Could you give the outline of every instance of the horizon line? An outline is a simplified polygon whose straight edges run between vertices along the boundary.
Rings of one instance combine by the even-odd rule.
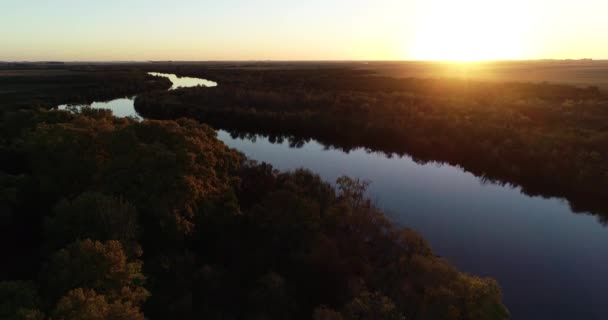
[[[472,63],[505,62],[530,62],[553,61],[570,61],[574,62],[595,61],[608,61],[608,58],[595,59],[591,58],[539,58],[537,59],[498,59],[476,60],[435,60],[413,59],[346,59],[342,60],[338,59],[250,59],[222,60],[134,60],[0,60],[0,63],[229,63],[233,62],[244,63],[259,63],[286,62],[297,63],[334,62],[360,62],[364,63],[369,62],[417,62]]]
[[[173,63],[177,64],[182,63],[364,63],[380,63],[384,62],[403,63],[435,63],[458,64],[478,64],[489,63],[512,62],[604,62],[608,62],[608,58],[596,59],[587,58],[573,59],[541,58],[539,59],[505,59],[483,60],[414,60],[395,60],[389,59],[385,60],[377,59],[361,60],[363,59],[338,60],[326,59],[294,60],[271,60],[273,59],[259,60],[254,59],[248,60],[0,60],[0,64],[85,64],[87,63],[100,64],[139,63],[137,64]]]

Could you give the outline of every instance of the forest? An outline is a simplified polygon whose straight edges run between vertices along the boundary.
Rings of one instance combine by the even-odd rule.
[[[283,94],[262,91],[254,87],[211,91],[203,89],[179,90],[161,94],[171,83],[148,76],[139,68],[89,66],[67,69],[55,65],[51,70],[0,71],[0,174],[0,249],[7,257],[0,266],[0,319],[58,320],[145,319],[309,319],[321,320],[358,319],[509,319],[509,312],[502,303],[500,287],[496,281],[460,272],[433,252],[424,239],[412,229],[397,227],[364,195],[368,183],[347,177],[338,178],[334,187],[305,169],[282,173],[263,163],[256,163],[220,142],[211,126],[182,116],[210,117],[212,125],[218,118],[216,99],[226,96],[226,121],[237,123],[253,120],[270,121],[280,115],[286,128],[301,121],[323,116],[318,103],[335,99],[304,88],[296,90],[288,83]],[[119,97],[141,92],[150,92],[137,102],[143,112],[172,120],[138,120],[113,117],[110,111],[84,108],[73,112],[52,110],[59,103],[80,103],[101,98]],[[365,104],[352,104],[346,125],[355,125]],[[295,102],[294,107],[308,106],[305,111],[277,109],[286,101]],[[367,102],[370,96],[351,93],[341,98]],[[242,110],[240,94],[246,95],[252,104]],[[390,99],[393,95],[371,90],[375,97]],[[575,91],[583,96],[598,94],[594,89]],[[377,119],[387,119],[390,109],[379,115]],[[350,108],[347,102],[332,105]],[[302,101],[302,92],[312,92]]]
[[[313,138],[326,145],[348,151],[360,147],[389,154],[408,155],[421,162],[435,161],[459,166],[484,180],[521,187],[526,194],[568,199],[573,211],[595,213],[602,222],[608,219],[608,127],[608,96],[596,86],[549,83],[497,82],[450,78],[396,78],[376,74],[373,70],[340,68],[279,70],[271,69],[226,69],[203,66],[188,69],[177,66],[164,66],[165,71],[190,76],[197,76],[216,81],[221,85],[213,88],[191,88],[165,92],[157,91],[138,96],[135,109],[147,118],[162,119],[193,118],[219,129],[224,129],[236,135],[261,134],[270,136],[271,140],[288,139],[295,145]]]
[[[104,100],[131,95],[138,93],[156,90],[168,89],[171,85],[170,81],[165,78],[154,77],[135,70],[124,69],[112,71],[99,68],[80,66],[73,66],[68,69],[60,68],[54,66],[42,68],[34,66],[24,67],[18,69],[12,68],[5,70],[0,69],[0,100],[5,108],[8,104],[26,108],[36,107],[43,108],[50,108],[60,104],[84,104],[99,100]]]

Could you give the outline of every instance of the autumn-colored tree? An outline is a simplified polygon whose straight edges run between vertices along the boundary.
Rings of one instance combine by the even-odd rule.
[[[142,262],[135,260],[129,260],[122,247],[120,242],[113,240],[105,242],[93,241],[88,239],[75,242],[60,250],[53,255],[47,269],[44,274],[45,290],[49,296],[58,298],[70,290],[77,288],[91,289],[105,296],[108,301],[112,303],[116,301],[127,302],[135,306],[141,306],[149,294],[147,290],[143,288],[145,278],[142,272]]]
[[[120,301],[110,302],[102,295],[95,292],[95,290],[78,288],[70,291],[60,299],[53,313],[53,319],[62,320],[143,320],[145,319],[138,307],[128,302]]]
[[[294,319],[503,319],[508,317],[497,282],[461,273],[435,254],[421,236],[411,230],[398,228],[365,196],[368,183],[343,176],[334,188],[318,176],[303,169],[282,173],[265,164],[252,163],[217,139],[214,129],[192,120],[140,121],[114,118],[109,112],[85,108],[74,112],[29,111],[0,117],[0,131],[8,133],[0,139],[0,206],[8,208],[0,218],[6,224],[2,230],[16,229],[4,238],[5,248],[17,239],[20,246],[13,251],[28,259],[10,259],[10,270],[28,269],[15,277],[16,272],[7,273],[7,279],[34,279],[33,283],[7,282],[0,285],[0,314],[38,320],[46,314],[54,319],[142,319],[144,310],[147,318]],[[354,127],[360,120],[356,115],[367,112],[373,103],[402,102],[400,93],[379,93],[371,98],[363,93],[311,94],[300,102],[290,92],[271,93],[243,90],[235,102],[252,102],[264,112],[239,110],[246,119],[269,119],[277,124],[303,124],[314,119],[321,126],[331,125],[331,118],[323,117],[317,102],[336,102],[332,110],[345,118],[347,127]],[[379,118],[392,121],[369,121],[359,136],[364,137],[368,129],[387,133],[408,121],[379,109]],[[436,143],[447,145],[429,135],[430,129],[420,125],[420,134],[407,137],[426,150]],[[404,116],[441,123],[434,110],[405,109]],[[176,91],[183,99],[195,101],[204,89]],[[449,123],[463,123],[458,112],[446,115]],[[212,117],[214,112],[228,112],[222,103],[212,112],[204,105],[199,110],[207,110]],[[450,126],[435,133],[442,137],[458,131]],[[299,136],[287,139],[296,147],[306,141]],[[584,155],[595,163],[603,156],[591,152]],[[145,254],[140,256],[135,248],[140,244]],[[522,145],[516,136],[509,145]],[[11,126],[4,122],[13,120],[19,125]],[[404,103],[395,108],[409,108]]]

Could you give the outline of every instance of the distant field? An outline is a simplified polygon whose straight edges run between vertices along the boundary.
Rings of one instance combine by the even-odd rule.
[[[586,86],[591,85],[597,86],[604,90],[608,90],[608,60],[593,61],[589,60],[548,60],[544,61],[505,61],[470,63],[427,62],[417,61],[373,61],[369,62],[361,61],[202,61],[118,63],[67,63],[62,66],[31,63],[19,65],[24,69],[13,70],[8,66],[0,65],[0,77],[45,75],[54,76],[72,73],[68,68],[97,67],[137,67],[154,65],[165,66],[169,65],[226,69],[257,70],[283,70],[306,69],[347,68],[366,70],[380,75],[394,77],[437,78],[463,78],[467,79],[506,82],[541,82],[564,83]]]
[[[497,81],[538,82],[550,82],[583,85],[595,85],[608,90],[608,61],[526,61],[504,62],[461,63],[415,62],[374,62],[359,68],[366,68],[383,75],[398,77],[441,77],[454,78],[452,77]]]
[[[319,69],[341,67],[368,70],[379,75],[402,78],[408,77],[421,78],[462,78],[474,80],[505,82],[540,82],[563,83],[585,86],[594,85],[608,91],[608,61],[595,61],[581,60],[579,61],[506,61],[471,63],[423,62],[376,61],[372,62],[272,62],[228,63],[208,63],[211,67],[257,70],[288,69]]]
[[[69,70],[61,69],[51,69],[53,70],[45,69],[31,69],[27,70],[0,70],[0,77],[22,77],[29,76],[27,77],[38,76],[45,76],[49,77],[53,76],[66,75],[73,74],[74,72]]]

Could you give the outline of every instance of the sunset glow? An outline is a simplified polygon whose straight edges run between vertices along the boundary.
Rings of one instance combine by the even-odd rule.
[[[269,320],[440,319],[467,320],[608,320],[608,55],[608,0],[0,0],[0,253],[0,319],[61,320],[260,319]]]
[[[525,49],[523,45],[525,30],[530,28],[529,22],[525,12],[518,6],[517,1],[511,2],[507,5],[502,5],[492,1],[478,0],[470,0],[447,2],[434,0],[421,5],[416,22],[416,30],[411,51],[412,58],[421,60],[476,61],[480,60],[521,59],[525,57]]]
[[[124,0],[90,1],[60,0],[50,2],[31,0],[5,0],[0,5],[0,36],[1,40],[0,60],[120,61],[131,60],[432,60],[467,61],[507,59],[578,59],[583,58],[608,59],[608,45],[604,38],[608,26],[608,1],[592,0],[515,0],[511,1],[493,0],[347,0],[294,2],[274,0],[247,1],[229,0],[220,2],[185,0],[179,2],[142,0]]]

